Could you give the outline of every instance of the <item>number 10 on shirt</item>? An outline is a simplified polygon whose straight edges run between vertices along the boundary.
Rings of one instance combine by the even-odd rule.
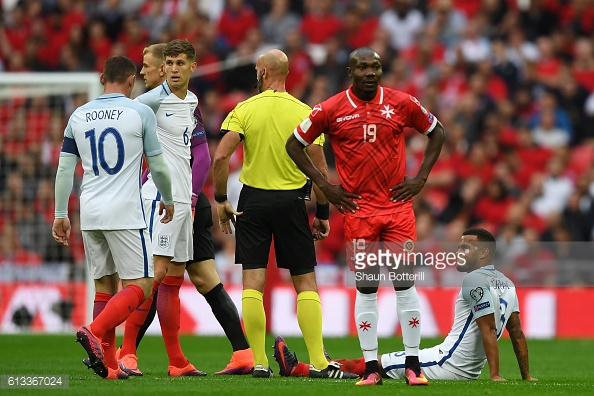
[[[117,129],[109,127],[102,131],[97,142],[95,135],[95,129],[92,129],[85,132],[85,138],[89,139],[92,158],[92,166],[95,177],[99,175],[98,162],[108,175],[114,175],[120,171],[124,162],[124,144],[121,135]],[[117,148],[117,160],[114,167],[110,167],[105,158],[104,141],[108,134],[113,134]]]

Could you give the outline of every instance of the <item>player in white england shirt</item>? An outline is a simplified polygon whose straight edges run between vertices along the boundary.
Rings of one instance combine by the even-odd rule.
[[[193,256],[191,202],[192,204],[192,171],[190,166],[192,134],[197,122],[193,115],[198,103],[197,96],[188,90],[190,77],[196,66],[194,47],[186,40],[173,40],[165,46],[163,53],[165,60],[164,71],[167,79],[161,85],[138,97],[138,101],[152,107],[157,119],[157,132],[172,179],[173,198],[176,215],[171,223],[165,224],[160,223],[156,207],[161,195],[154,182],[151,173],[142,189],[146,215],[153,248],[155,272],[153,290],[159,289],[157,307],[157,311],[166,348],[169,358],[168,376],[201,376],[206,375],[194,367],[183,354],[179,340],[180,312],[179,290],[183,282],[186,264]],[[143,322],[145,318],[137,318]]]
[[[81,158],[84,172],[80,198],[81,226],[87,265],[95,285],[94,321],[78,330],[77,339],[89,355],[89,365],[99,376],[109,379],[124,379],[128,377],[117,365],[115,343],[115,327],[128,318],[131,312],[149,297],[153,280],[152,252],[141,200],[140,179],[143,152],[155,174],[155,182],[163,194],[163,200],[158,203],[166,213],[160,220],[169,222],[174,212],[170,175],[156,133],[156,118],[149,107],[129,99],[136,76],[136,67],[130,59],[123,56],[115,56],[107,60],[100,78],[104,88],[103,95],[76,109],[71,116],[66,127],[55,184],[56,211],[52,232],[57,242],[67,246],[71,228],[68,216],[68,201],[73,185],[73,176],[77,162]],[[118,292],[118,280],[122,279],[123,289]]]
[[[455,303],[455,313],[453,327],[442,343],[431,348],[421,349],[419,355],[420,363],[426,378],[437,380],[476,380],[488,361],[491,381],[506,381],[500,376],[498,341],[507,328],[516,355],[522,379],[534,381],[529,372],[528,349],[520,321],[518,301],[514,284],[503,274],[495,269],[492,262],[496,246],[494,235],[483,229],[473,228],[465,231],[458,246],[457,256],[464,258],[457,265],[458,271],[468,273],[463,280],[462,286]],[[401,379],[405,377],[405,351],[383,354],[380,358],[380,369],[382,378]],[[275,357],[279,363],[282,375],[288,376],[303,375],[303,370],[280,336],[275,344]],[[341,359],[336,361],[342,364],[342,370],[362,375],[365,370],[364,359]],[[381,383],[381,378],[377,378],[377,383]]]

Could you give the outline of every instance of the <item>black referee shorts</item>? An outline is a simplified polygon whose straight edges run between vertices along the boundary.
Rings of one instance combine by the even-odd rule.
[[[290,269],[291,275],[300,275],[313,272],[316,265],[316,261],[313,238],[304,201],[300,198],[302,194],[302,189],[285,191],[275,190],[262,190],[244,185],[241,192],[237,210],[244,213],[236,219],[236,252],[235,261],[246,269],[266,268],[268,261],[272,237],[274,239],[277,267]]]
[[[194,251],[193,258],[187,262],[187,266],[193,263],[204,261],[210,259],[214,259],[214,248],[211,230],[213,225],[212,210],[210,202],[205,194],[201,192],[198,197],[194,212],[193,229],[193,249]]]

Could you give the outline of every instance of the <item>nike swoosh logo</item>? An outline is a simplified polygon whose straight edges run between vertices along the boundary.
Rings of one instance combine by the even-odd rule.
[[[170,113],[169,115],[169,113],[165,113],[166,117],[170,117],[170,116],[174,115],[174,113]]]

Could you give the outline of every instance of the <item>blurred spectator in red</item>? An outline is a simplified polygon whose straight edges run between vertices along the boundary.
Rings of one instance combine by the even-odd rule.
[[[256,15],[252,9],[247,5],[245,5],[243,0],[228,0],[227,4],[219,20],[217,29],[219,41],[219,46],[225,51],[235,50],[244,39],[249,29],[258,28],[258,20]]]
[[[594,31],[594,9],[591,0],[571,0],[567,6],[562,8],[561,19],[561,27],[569,30],[577,35],[591,35]]]
[[[442,149],[438,160],[434,166],[422,192],[424,198],[431,207],[433,213],[441,213],[447,205],[449,196],[455,186],[456,179],[455,166],[455,158],[452,154],[448,145],[444,145]]]
[[[484,60],[477,63],[477,68],[478,72],[482,74],[486,81],[486,86],[485,88],[488,95],[496,102],[503,100],[509,97],[509,92],[508,87],[505,80],[498,75],[494,71],[492,62],[489,60]]]
[[[66,30],[69,31],[73,26],[77,25],[82,26],[86,26],[88,18],[85,9],[85,0],[58,0],[59,6],[63,12],[63,23]]]
[[[464,180],[471,177],[478,177],[481,181],[483,185],[487,185],[491,179],[493,170],[493,165],[491,164],[487,155],[485,144],[481,141],[477,141],[471,145],[466,158],[456,164],[456,173],[459,180]]]
[[[474,217],[479,220],[486,222],[493,226],[497,232],[506,221],[508,211],[514,200],[508,194],[507,188],[501,180],[497,179],[492,179],[486,187],[485,193],[479,198],[474,211]]]
[[[142,67],[143,55],[143,51],[147,44],[148,35],[136,17],[127,17],[124,21],[123,28],[118,41],[124,45],[125,49],[125,55],[135,63],[139,69]]]
[[[290,3],[289,0],[271,0],[271,10],[260,19],[260,28],[265,42],[275,44],[279,46],[284,46],[285,44],[286,38],[289,32],[298,29],[301,22],[298,15],[297,15],[289,10]]]
[[[559,71],[562,64],[560,59],[556,55],[553,40],[548,36],[543,36],[538,38],[537,43],[539,54],[538,62],[536,62],[536,70],[538,81],[543,84],[550,87],[554,86],[556,83]]]
[[[575,43],[575,57],[573,63],[573,75],[576,81],[587,90],[590,92],[594,91],[594,53],[592,40],[587,38],[579,38]]]
[[[372,41],[379,24],[379,18],[371,13],[371,4],[369,0],[357,0],[348,6],[344,18],[345,43],[349,51],[365,46],[369,46]]]
[[[333,4],[333,0],[306,0],[305,5],[306,11],[301,21],[300,30],[303,36],[308,44],[324,44],[330,38],[336,36],[343,31],[343,22],[332,12]]]
[[[15,6],[10,13],[10,17],[5,19],[6,22],[2,28],[8,44],[11,48],[3,49],[4,57],[8,58],[8,51],[22,52],[25,48],[25,44],[30,34],[30,23],[26,19],[25,5],[21,3]]]
[[[381,28],[389,33],[391,46],[395,50],[403,50],[414,44],[416,37],[423,29],[424,18],[420,11],[412,7],[410,0],[392,0],[392,8],[384,11],[380,17],[379,24]]]
[[[111,41],[106,35],[104,22],[98,19],[94,19],[89,22],[88,28],[89,34],[89,46],[92,50],[95,56],[95,71],[102,71],[104,63],[111,56]]]
[[[304,41],[298,29],[288,32],[286,39],[285,53],[287,54],[289,62],[289,73],[286,79],[286,84],[285,84],[287,91],[296,98],[301,98],[304,96],[306,88],[309,82],[312,68],[312,63],[310,57],[304,49]]]

